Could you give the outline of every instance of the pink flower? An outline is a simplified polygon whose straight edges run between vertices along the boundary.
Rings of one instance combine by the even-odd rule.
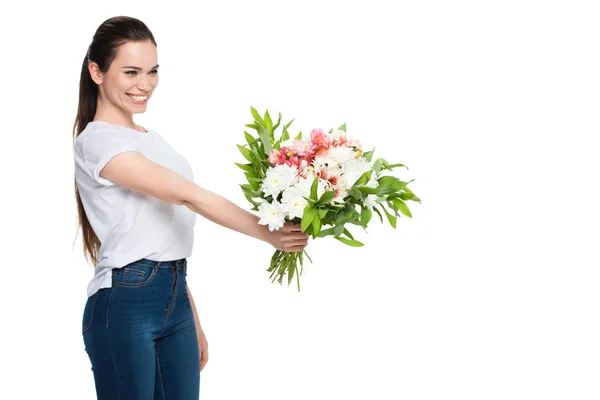
[[[342,146],[352,147],[350,143],[347,138],[346,133],[340,130],[335,132],[330,140],[331,145],[335,147]]]
[[[268,158],[269,162],[270,162],[275,165],[279,165],[285,163],[286,161],[286,155],[287,149],[283,146],[280,150],[274,149],[272,151],[269,155]]]
[[[327,182],[333,187],[337,187],[338,183],[338,180],[339,176],[331,171],[329,171],[325,168],[321,168],[321,169],[316,171],[316,175],[318,176],[323,180]]]
[[[294,152],[296,156],[304,157],[310,154],[315,150],[317,146],[316,146],[312,143],[308,141],[302,140],[295,140],[289,148],[292,152]]]
[[[318,128],[319,129],[313,129],[310,134],[311,142],[317,145],[319,149],[320,148],[329,148],[330,144],[330,140],[328,136],[324,133],[322,129]]]
[[[293,155],[286,161],[285,162],[287,165],[292,166],[298,167],[300,163],[300,161],[298,157],[294,155]]]

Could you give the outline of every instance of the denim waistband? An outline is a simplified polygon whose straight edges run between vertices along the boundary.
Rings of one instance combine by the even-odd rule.
[[[176,260],[166,261],[156,261],[143,258],[135,262],[137,264],[145,265],[147,266],[160,268],[163,267],[174,267],[181,270],[186,271],[187,267],[187,259],[185,258],[180,259]]]

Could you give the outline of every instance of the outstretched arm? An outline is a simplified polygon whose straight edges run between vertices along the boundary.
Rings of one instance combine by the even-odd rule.
[[[258,225],[259,217],[239,207],[235,204],[227,199],[215,193],[201,187],[191,182],[186,191],[183,204],[191,210],[216,223],[225,227],[272,244],[274,237],[273,232],[269,231],[267,225]]]
[[[279,250],[289,252],[295,252],[303,250],[308,242],[308,235],[301,231],[300,224],[286,223],[282,228],[271,232],[266,225],[258,224],[259,217],[239,207],[227,199],[202,187],[171,170],[151,161],[137,152],[130,151],[119,154],[111,159],[99,173],[102,177],[135,191],[153,196],[165,201],[179,205],[185,205],[191,210],[216,223],[241,233],[251,236],[269,243]]]

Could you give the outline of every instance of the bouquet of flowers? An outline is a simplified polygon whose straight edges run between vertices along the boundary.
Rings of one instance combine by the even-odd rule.
[[[281,112],[274,125],[267,109],[263,117],[251,106],[254,122],[245,126],[256,131],[256,137],[244,130],[246,144],[237,147],[248,163],[234,163],[245,172],[248,183],[240,185],[246,198],[253,205],[252,210],[259,212],[260,224],[267,225],[271,231],[281,228],[286,221],[300,223],[303,231],[314,238],[330,236],[347,245],[357,247],[363,246],[347,229],[346,224],[358,225],[366,230],[374,210],[383,224],[382,211],[394,230],[400,213],[413,218],[406,201],[422,202],[407,186],[413,180],[405,182],[383,172],[406,166],[402,164],[390,164],[381,157],[371,162],[374,150],[363,152],[359,140],[346,136],[346,123],[326,134],[322,129],[313,129],[308,138],[303,139],[301,131],[292,141],[288,130],[294,119],[282,127],[280,138],[275,139],[275,132],[281,122]],[[281,284],[285,274],[288,273],[288,287],[296,274],[299,292],[300,290],[299,276],[303,273],[303,254],[313,263],[306,251],[288,252],[276,250],[267,271]]]

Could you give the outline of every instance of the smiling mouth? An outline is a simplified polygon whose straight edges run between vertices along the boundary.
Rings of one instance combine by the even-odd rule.
[[[132,99],[133,102],[137,104],[142,104],[146,102],[148,98],[148,96],[146,95],[133,95],[126,93],[129,98]]]

